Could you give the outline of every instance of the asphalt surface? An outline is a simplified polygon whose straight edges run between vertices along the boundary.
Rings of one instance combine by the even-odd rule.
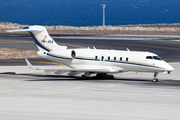
[[[13,119],[22,120],[179,120],[180,116],[180,74],[179,52],[180,48],[179,37],[149,36],[98,36],[58,35],[52,35],[52,36],[58,44],[66,45],[70,48],[80,47],[81,48],[94,46],[101,49],[112,49],[125,50],[127,49],[139,51],[147,51],[156,53],[171,64],[175,69],[170,75],[162,74],[158,74],[159,82],[157,83],[151,82],[153,78],[153,73],[141,73],[127,72],[119,74],[115,74],[114,77],[110,75],[103,79],[97,79],[93,77],[88,80],[82,80],[80,76],[71,77],[66,74],[58,75],[51,73],[45,73],[41,71],[29,69],[26,65],[24,59],[9,60],[5,59],[0,61],[0,120],[15,120]],[[37,49],[33,40],[29,34],[0,34],[0,47],[8,47],[25,49],[36,50]],[[55,63],[39,58],[30,58],[31,63],[39,68],[58,68],[59,66]],[[66,68],[65,66],[61,65],[60,68]]]
[[[123,73],[114,75],[115,80],[111,77],[99,80],[95,78],[91,78],[88,80],[82,80],[80,76],[72,77],[65,75],[67,74],[57,75],[44,73],[43,71],[37,71],[30,69],[26,66],[1,66],[0,73],[0,120],[12,120],[16,119],[21,120],[27,119],[28,120],[179,120],[180,116],[180,95],[180,74],[179,76],[180,68],[180,64],[173,63],[175,64],[171,64],[176,70],[172,74],[168,75],[159,74],[159,83],[152,83],[153,73],[139,73],[137,74],[130,72]],[[58,67],[56,66],[49,66],[36,66],[39,67]],[[64,66],[61,66],[62,69]]]
[[[176,36],[122,36],[116,35],[110,36],[80,35],[51,35],[52,38],[59,44],[68,46],[68,48],[83,48],[88,47],[93,48],[94,45],[97,49],[110,49],[123,50],[127,50],[127,48],[132,51],[145,51],[152,52],[157,54],[166,61],[169,62],[179,62],[180,60],[180,55],[178,54],[180,51],[180,42],[177,40],[180,40],[180,37]],[[0,36],[0,47],[18,48],[21,49],[38,50],[30,34],[23,34],[5,33],[1,33]],[[0,60],[0,65],[14,65],[12,64],[19,65],[26,65],[25,62],[21,62],[24,60],[22,59],[21,58],[18,62],[17,60],[13,62],[13,60],[6,62],[6,60]],[[40,58],[36,58],[34,59],[30,59],[30,61],[32,60],[35,64],[37,63],[42,64],[38,61],[46,62],[48,61]]]

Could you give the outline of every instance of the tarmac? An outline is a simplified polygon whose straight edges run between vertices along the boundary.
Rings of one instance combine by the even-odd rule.
[[[180,63],[172,63],[171,65],[176,69],[171,75],[159,74],[159,83],[154,83],[150,81],[153,79],[153,73],[136,73],[130,72],[119,74],[115,74],[114,77],[110,76],[104,79],[98,80],[93,77],[88,80],[81,80],[80,76],[74,77],[67,76],[66,74],[60,75],[47,74],[42,71],[38,71],[30,69],[26,66],[2,66],[0,70],[0,106],[0,120],[12,120],[16,119],[21,120],[27,119],[28,120],[47,120],[51,119],[56,120],[93,120],[117,120],[121,119],[126,120],[153,120],[157,119],[170,120],[178,120],[180,117],[180,73]],[[55,68],[58,66],[36,66],[39,67],[51,67]]]
[[[57,120],[123,120],[179,120],[180,116],[180,64],[178,56],[179,50],[179,42],[175,42],[170,40],[155,40],[137,41],[128,40],[129,42],[118,40],[114,43],[111,40],[103,43],[103,39],[86,41],[82,40],[77,41],[72,39],[66,40],[56,38],[58,42],[60,42],[64,44],[75,45],[75,43],[80,46],[91,45],[94,43],[100,48],[104,47],[111,48],[111,45],[114,45],[113,48],[124,47],[128,47],[129,49],[140,50],[138,49],[158,52],[161,56],[174,58],[168,61],[176,69],[170,74],[158,74],[159,82],[155,83],[152,82],[153,77],[153,73],[143,73],[127,72],[118,74],[110,75],[103,79],[98,80],[94,77],[92,77],[88,80],[82,80],[80,76],[71,77],[66,74],[58,75],[48,73],[48,74],[41,71],[29,69],[23,62],[16,63],[16,62],[9,61],[10,65],[6,62],[0,62],[1,67],[0,68],[0,120],[15,120],[13,119],[22,120],[48,120],[50,119]],[[64,65],[49,65],[36,63],[35,66],[41,68],[58,68],[56,67],[66,68]],[[21,43],[16,44],[12,43],[14,47],[23,47]],[[1,40],[6,40],[12,41],[12,38],[5,38],[0,39]],[[25,45],[28,49],[34,49],[33,47]],[[17,40],[22,40],[25,38],[17,37]],[[29,45],[33,45],[33,43],[25,43]],[[41,59],[37,59],[36,61],[41,61]],[[7,44],[3,43],[2,46]]]

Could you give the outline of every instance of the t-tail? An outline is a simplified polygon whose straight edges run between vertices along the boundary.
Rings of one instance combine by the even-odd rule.
[[[40,52],[41,51],[47,51],[49,52],[54,50],[67,49],[67,46],[62,46],[57,44],[51,37],[48,33],[45,27],[41,26],[28,26],[30,27],[26,27],[22,29],[16,30],[9,30],[6,32],[30,32],[30,33],[32,36]]]

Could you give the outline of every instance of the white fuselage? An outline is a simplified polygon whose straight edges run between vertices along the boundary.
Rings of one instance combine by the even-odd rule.
[[[66,65],[67,66],[71,68],[69,69],[60,69],[62,68],[54,69],[42,69],[36,68],[36,70],[45,70],[45,72],[53,72],[56,74],[61,74],[69,71],[69,75],[76,75],[82,73],[83,73],[82,78],[85,79],[90,76],[90,74],[94,73],[97,74],[97,78],[98,78],[107,73],[115,73],[131,71],[142,72],[154,72],[154,77],[153,81],[158,81],[157,76],[158,72],[165,72],[169,73],[174,70],[171,66],[154,53],[147,52],[127,51],[112,50],[98,49],[67,49],[67,46],[58,45],[50,36],[44,26],[31,26],[18,30],[10,30],[7,32],[30,32],[39,50],[37,53],[37,55],[43,58]],[[34,68],[27,59],[26,61],[27,63],[30,68]]]
[[[170,65],[163,60],[151,59],[147,59],[147,56],[156,56],[158,55],[148,52],[126,51],[111,50],[91,49],[64,49],[66,50],[53,51],[49,52],[45,51],[38,51],[37,53],[40,57],[56,62],[60,63],[72,68],[79,69],[115,69],[111,72],[113,73],[130,71],[145,72],[159,72],[172,71],[173,69]]]

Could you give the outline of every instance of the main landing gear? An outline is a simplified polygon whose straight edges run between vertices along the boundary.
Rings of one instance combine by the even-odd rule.
[[[104,77],[105,76],[108,74],[104,73],[98,73],[96,76],[97,79],[103,79]],[[89,78],[92,73],[87,73],[89,72],[85,73],[86,74],[82,75],[82,79],[85,80],[89,79]]]
[[[158,73],[154,73],[154,77],[153,82],[158,82],[158,77],[157,79]]]
[[[105,76],[108,74],[104,73],[98,73],[96,76],[97,79],[103,79],[104,77]]]
[[[88,76],[82,75],[82,79],[84,80],[88,80],[90,78]]]
[[[89,78],[92,73],[87,72],[82,75],[82,79],[85,80],[89,79]]]

